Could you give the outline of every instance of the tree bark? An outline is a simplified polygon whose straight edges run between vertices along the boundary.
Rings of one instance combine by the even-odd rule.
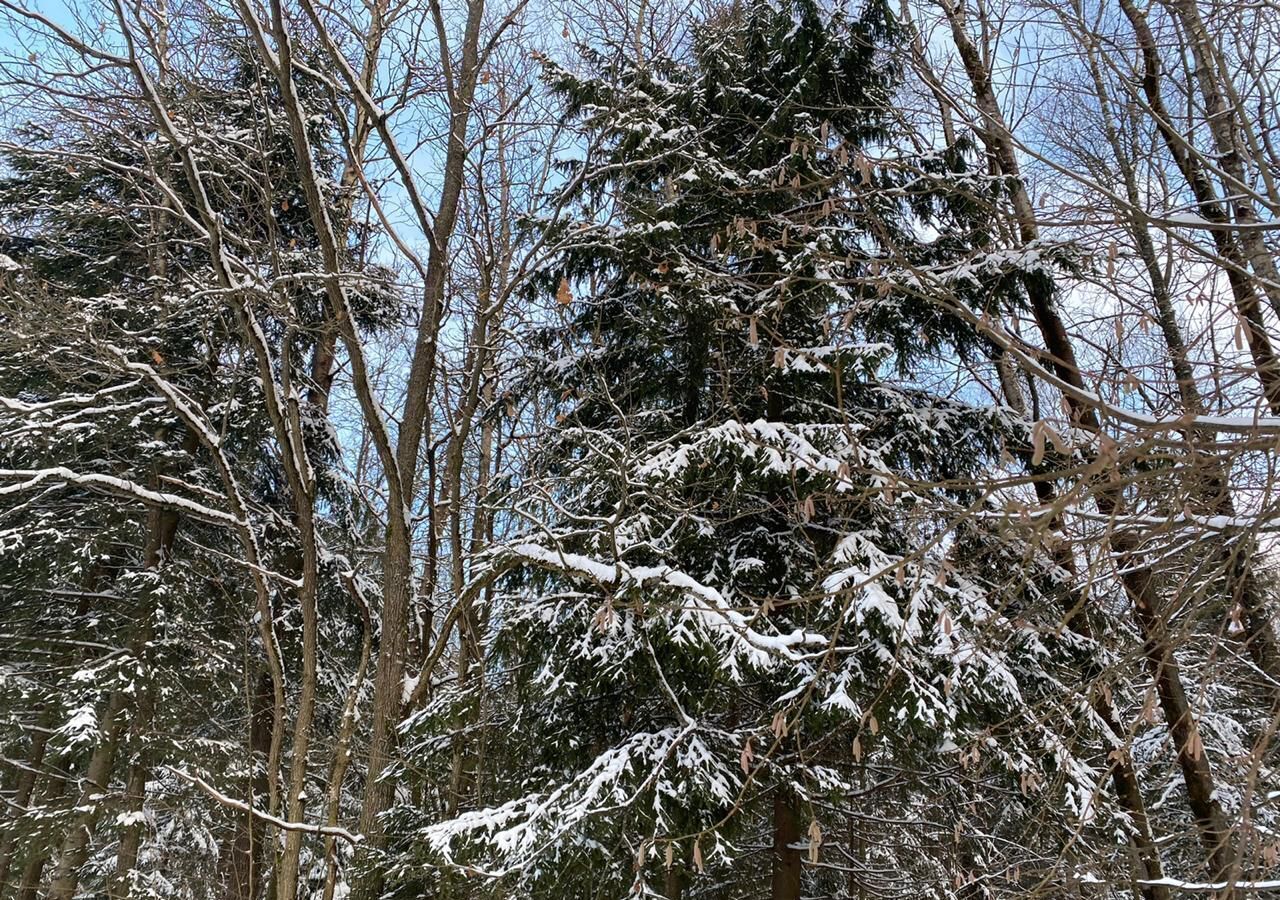
[[[1142,558],[1137,540],[1125,532],[1117,532],[1117,520],[1123,511],[1123,497],[1116,488],[1099,479],[1087,485],[1098,510],[1114,523],[1106,533],[1144,641],[1144,648],[1188,790],[1189,804],[1210,864],[1210,878],[1227,882],[1234,854],[1223,814],[1213,799],[1215,784],[1197,728],[1181,685],[1180,672],[1162,626],[1157,593],[1149,568]],[[1021,176],[1012,136],[1000,110],[986,66],[968,34],[962,11],[948,0],[939,0],[951,27],[953,38],[973,89],[975,102],[983,117],[982,138],[1010,181],[1015,218],[1023,244],[1034,243],[1039,237],[1034,208]],[[1053,302],[1051,287],[1045,275],[1029,276],[1027,288],[1033,314],[1056,373],[1066,383],[1087,395],[1069,336]],[[1073,422],[1090,433],[1102,432],[1095,410],[1069,395],[1065,395]]]
[[[1269,338],[1262,315],[1260,302],[1246,266],[1246,259],[1235,234],[1229,229],[1230,217],[1219,200],[1213,184],[1189,142],[1174,128],[1172,119],[1164,103],[1162,92],[1161,64],[1156,42],[1145,15],[1131,0],[1119,0],[1120,7],[1133,29],[1143,60],[1142,87],[1147,106],[1171,156],[1195,197],[1200,215],[1213,226],[1210,232],[1229,284],[1266,401],[1274,414],[1280,414],[1280,365]],[[1253,234],[1248,228],[1240,235]]]
[[[37,781],[37,775],[43,763],[52,721],[51,715],[47,711],[40,716],[36,728],[32,730],[31,744],[25,766],[19,770],[13,793],[6,805],[9,812],[5,830],[0,840],[0,895],[6,894],[9,872],[13,859],[15,844],[15,826],[13,820],[25,814]]]
[[[1131,0],[1120,0],[1120,7],[1133,28],[1143,59],[1143,91],[1166,147],[1196,197],[1202,217],[1218,226],[1228,224],[1228,215],[1216,198],[1216,193],[1198,158],[1189,149],[1189,144],[1176,132],[1163,102],[1161,87],[1161,65],[1155,38],[1144,15]],[[1255,333],[1263,330],[1257,295],[1243,268],[1243,256],[1232,233],[1222,228],[1211,231],[1219,255],[1229,263],[1225,271],[1240,315],[1247,323],[1246,334],[1267,398],[1280,393],[1280,363],[1268,350],[1265,332],[1259,342]],[[1244,612],[1245,646],[1259,668],[1270,678],[1272,695],[1280,702],[1280,647],[1261,586],[1248,563],[1236,570],[1239,600]],[[1221,133],[1230,123],[1216,121],[1223,114],[1221,99],[1212,85],[1211,73],[1199,72],[1208,112],[1219,111],[1214,120],[1215,139],[1220,147],[1232,145],[1228,135]],[[1280,278],[1275,274],[1274,261],[1265,247],[1252,254],[1253,259],[1263,259],[1263,287],[1271,286],[1272,305],[1280,312]],[[1217,471],[1210,479],[1212,492],[1217,492],[1215,511],[1222,515],[1235,516],[1226,475]],[[1195,8],[1179,12],[1193,23],[1199,19]],[[1245,228],[1241,235],[1260,239],[1258,231]],[[1206,41],[1202,27],[1193,29],[1193,34]],[[1205,52],[1202,48],[1197,58],[1197,69],[1204,69],[1201,60]],[[1266,390],[1269,380],[1278,383],[1275,390]],[[1247,221],[1252,212],[1251,204],[1245,214]]]
[[[260,819],[249,813],[238,813],[236,820],[236,833],[227,854],[226,872],[228,895],[232,900],[258,900],[262,892],[264,830]],[[249,766],[248,801],[251,807],[269,792],[267,765],[270,757],[274,695],[271,674],[263,668],[255,679],[250,701],[249,746]]]
[[[684,892],[684,872],[682,862],[673,859],[672,865],[666,869],[664,874],[663,897],[667,900],[682,900]]]
[[[103,715],[104,729],[101,738],[90,759],[76,803],[72,823],[63,840],[47,894],[48,900],[73,900],[78,884],[79,872],[88,858],[92,837],[103,808],[100,795],[105,792],[118,748],[124,731],[126,698],[123,693],[116,691],[111,694]]]
[[[1213,137],[1218,154],[1218,164],[1228,180],[1227,191],[1234,199],[1227,204],[1235,223],[1240,226],[1239,235],[1244,254],[1273,310],[1280,316],[1280,278],[1273,255],[1264,240],[1259,218],[1249,195],[1251,190],[1244,168],[1241,131],[1245,123],[1238,120],[1236,109],[1227,104],[1217,80],[1218,56],[1196,3],[1191,0],[1165,0],[1165,5],[1172,10],[1188,37],[1194,66],[1194,76],[1204,104],[1204,119]]]
[[[799,900],[801,889],[802,851],[796,846],[801,840],[799,821],[792,805],[792,801],[788,792],[781,788],[774,794],[773,819],[774,828],[772,858],[771,900]]]
[[[1142,868],[1141,879],[1148,882],[1161,882],[1164,877],[1161,855],[1153,834],[1134,765],[1123,740],[1124,732],[1110,699],[1100,691],[1092,691],[1090,704],[1109,731],[1101,735],[1111,768],[1111,778],[1116,800],[1129,817],[1131,828],[1129,835],[1135,853]],[[1094,639],[1087,613],[1088,600],[1073,589],[1064,590],[1061,599],[1065,624],[1074,633],[1090,641]],[[1000,353],[995,361],[1007,405],[1026,417],[1025,401],[1006,354]],[[1135,884],[1135,892],[1139,900],[1170,900],[1169,888],[1159,883]],[[1053,485],[1047,479],[1036,479],[1034,488],[1040,507],[1053,509],[1057,499]],[[1053,554],[1055,563],[1074,576],[1076,572],[1075,560],[1069,547],[1059,541]],[[1061,530],[1061,517],[1055,516],[1049,527],[1055,530]]]

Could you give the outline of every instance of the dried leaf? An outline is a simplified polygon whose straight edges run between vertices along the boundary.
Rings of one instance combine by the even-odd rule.
[[[1045,435],[1057,453],[1064,456],[1069,455],[1069,447],[1063,438],[1050,426],[1046,424],[1044,429]]]
[[[808,848],[810,864],[816,865],[819,857],[819,849],[822,843],[822,833],[821,828],[816,819],[812,819],[808,831],[809,848]]]
[[[1032,466],[1039,466],[1043,461],[1045,453],[1045,423],[1041,420],[1035,423],[1032,430],[1032,436],[1033,454],[1031,460]]]
[[[566,306],[573,302],[573,297],[568,280],[567,278],[562,277],[556,295],[557,302],[561,305]]]
[[[864,183],[870,183],[872,173],[871,166],[865,155],[859,153],[856,157],[856,164],[860,175]]]
[[[593,617],[593,625],[602,633],[609,631],[616,618],[611,599],[607,601],[599,607]]]

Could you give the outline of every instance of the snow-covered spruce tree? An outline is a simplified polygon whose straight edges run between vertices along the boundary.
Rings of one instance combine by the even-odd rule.
[[[220,455],[238,486],[267,571],[297,572],[298,541],[256,365],[230,297],[217,289],[207,242],[193,232],[196,206],[173,144],[157,131],[143,98],[116,99],[113,127],[100,126],[79,110],[25,127],[6,153],[0,200],[6,269],[0,300],[0,424],[4,503],[0,517],[0,580],[8,598],[0,617],[13,640],[5,663],[3,744],[18,801],[6,815],[0,839],[0,882],[63,897],[87,887],[113,896],[248,897],[258,892],[271,860],[264,829],[173,775],[174,768],[204,776],[229,794],[268,808],[272,686],[254,623],[254,596],[219,466],[175,406],[176,397],[216,434]],[[271,346],[280,348],[296,378],[308,367],[321,314],[322,290],[295,275],[320,267],[287,130],[271,77],[254,66],[232,41],[207,50],[196,78],[172,72],[162,87],[174,125],[190,137],[236,255],[262,279],[246,288]],[[349,504],[329,427],[318,413],[308,420],[308,450],[319,481],[328,553],[321,592],[331,681],[320,688],[337,708],[360,646],[360,615],[340,582]],[[291,683],[298,663],[298,612],[286,587],[273,597],[275,634]],[[333,124],[314,85],[306,97],[326,171],[335,171]],[[370,282],[351,291],[372,315],[386,309],[385,296]]]
[[[494,690],[504,690],[473,808],[417,834],[428,856],[497,876],[497,892],[621,896],[628,891],[725,896],[843,896],[893,870],[892,891],[945,896],[994,859],[959,827],[961,806],[984,820],[983,838],[1020,829],[1030,815],[1022,800],[1049,780],[1080,811],[1097,778],[1042,722],[1062,690],[1053,667],[1057,606],[1044,598],[1050,566],[985,526],[996,507],[976,486],[1007,440],[1026,443],[1026,429],[1004,410],[971,406],[929,388],[980,344],[967,323],[918,290],[921,270],[943,273],[971,310],[1014,300],[1013,273],[968,263],[988,243],[975,195],[993,187],[966,170],[964,145],[929,151],[893,114],[897,29],[884,3],[869,2],[857,17],[829,16],[809,1],[733,6],[699,30],[692,61],[595,56],[586,76],[548,64],[549,77],[583,131],[587,158],[568,167],[565,199],[577,213],[544,225],[561,250],[542,283],[562,319],[542,332],[526,367],[554,414],[514,492],[517,535],[493,552]],[[452,699],[445,697],[419,718],[421,756],[430,762]],[[958,823],[940,835],[923,822]]]

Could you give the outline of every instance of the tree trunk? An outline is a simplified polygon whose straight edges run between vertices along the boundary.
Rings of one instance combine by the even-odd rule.
[[[1214,795],[1214,780],[1193,713],[1187,698],[1168,638],[1168,623],[1162,613],[1150,601],[1156,594],[1149,586],[1151,576],[1148,569],[1130,570],[1125,582],[1146,582],[1133,587],[1135,612],[1144,638],[1144,652],[1153,676],[1158,697],[1173,738],[1188,795],[1188,803],[1200,831],[1202,843],[1207,851],[1210,876],[1214,881],[1230,881],[1230,874],[1235,855],[1232,847],[1231,834],[1222,809]],[[1119,552],[1133,552],[1124,536],[1112,539]],[[1230,894],[1228,890],[1218,897]]]
[[[258,900],[262,893],[263,845],[264,830],[260,819],[249,813],[237,813],[236,833],[226,857],[227,892],[231,900]],[[269,793],[267,764],[270,756],[274,699],[273,682],[270,672],[264,669],[257,673],[252,693],[249,732],[249,764],[248,803],[253,806]]]
[[[340,810],[342,787],[351,756],[351,743],[355,732],[357,706],[371,655],[372,631],[369,609],[353,577],[348,583],[351,596],[360,605],[363,627],[361,656],[346,699],[340,723],[329,780],[325,824],[332,827],[337,825]],[[337,851],[336,838],[327,835],[324,842],[325,850],[326,872],[323,890],[323,900],[333,900],[337,881]]]
[[[774,830],[772,860],[771,900],[799,900],[801,889],[802,851],[796,846],[801,840],[799,821],[791,802],[790,793],[781,788],[775,793],[773,811]]]
[[[131,891],[133,870],[137,861],[143,828],[142,813],[144,804],[146,783],[149,770],[144,755],[145,751],[140,748],[136,751],[139,756],[131,763],[126,783],[124,811],[126,819],[121,831],[115,872],[109,894],[110,900],[126,900]]]
[[[1198,825],[1201,842],[1209,857],[1211,879],[1228,881],[1233,852],[1222,814],[1213,797],[1215,785],[1195,722],[1183,692],[1178,667],[1161,626],[1156,589],[1151,574],[1132,535],[1116,532],[1116,520],[1123,510],[1123,495],[1103,481],[1089,484],[1090,492],[1100,512],[1114,522],[1106,537],[1116,555],[1123,585],[1132,605],[1178,757],[1190,799],[1189,805]],[[1021,176],[1012,137],[1003,118],[985,64],[967,32],[962,11],[948,0],[939,0],[949,21],[953,37],[972,86],[975,101],[984,118],[982,138],[1010,181],[1015,215],[1023,243],[1032,243],[1039,238],[1034,209]],[[1072,387],[1086,394],[1069,335],[1055,307],[1047,277],[1035,274],[1027,279],[1027,289],[1036,322],[1057,374]],[[1089,432],[1100,433],[1100,424],[1094,409],[1065,394],[1072,421]]]
[[[1103,692],[1093,691],[1090,705],[1107,726],[1110,733],[1103,734],[1104,748],[1111,763],[1111,778],[1117,802],[1128,816],[1132,827],[1129,836],[1142,870],[1142,881],[1161,882],[1164,876],[1160,851],[1154,839],[1135,768],[1123,739],[1124,734],[1112,703]],[[1087,614],[1088,600],[1073,589],[1064,591],[1061,600],[1065,623],[1072,632],[1090,641],[1094,638]],[[995,359],[1006,404],[1022,415],[1026,415],[1025,402],[1007,355],[1002,353]],[[1056,501],[1056,492],[1049,480],[1039,479],[1033,483],[1040,507],[1052,509]],[[1170,892],[1163,884],[1134,885],[1139,900],[1169,900]],[[1076,571],[1075,560],[1069,547],[1059,542],[1054,553],[1055,563],[1074,576]],[[1055,530],[1061,530],[1061,519],[1056,515],[1049,526]]]
[[[1121,8],[1134,30],[1144,61],[1143,91],[1166,146],[1196,198],[1201,215],[1209,222],[1226,225],[1228,219],[1200,162],[1173,128],[1161,94],[1161,69],[1156,42],[1144,15],[1131,0],[1120,0]],[[1230,564],[1238,598],[1244,612],[1245,646],[1259,668],[1269,677],[1275,702],[1280,703],[1280,648],[1263,591],[1244,553]],[[1263,329],[1256,291],[1242,269],[1242,255],[1231,232],[1215,228],[1211,233],[1220,256],[1229,263],[1226,273],[1238,310],[1247,323],[1246,333],[1267,398],[1280,393],[1280,384],[1273,390],[1267,388],[1269,380],[1280,383],[1280,368],[1263,333],[1261,352],[1254,350],[1255,332]],[[1138,245],[1155,290],[1160,325],[1176,361],[1183,344],[1162,274],[1148,238]],[[1227,476],[1212,460],[1207,489],[1215,514],[1235,516]],[[1280,285],[1271,256],[1264,249],[1255,259],[1265,258],[1261,274],[1264,286],[1280,292]],[[1183,392],[1186,409],[1195,414],[1203,406],[1192,382]],[[1202,84],[1208,111],[1223,111],[1211,81]],[[1215,119],[1213,125],[1219,146],[1228,146],[1229,139],[1221,130],[1230,126]],[[1198,20],[1198,10],[1181,8],[1180,14],[1193,24]],[[1145,224],[1133,223],[1139,237],[1147,235]],[[1136,184],[1127,190],[1136,210]],[[1257,230],[1243,229],[1242,236],[1258,237]],[[1194,29],[1192,35],[1207,40],[1202,28]],[[1274,306],[1280,311],[1280,297],[1270,295]],[[1206,51],[1202,48],[1196,61],[1199,69]]]
[[[663,896],[667,900],[682,900],[684,889],[684,871],[682,863],[678,860],[673,860],[672,865],[667,868],[664,873]]]
[[[124,714],[125,696],[119,692],[112,692],[103,716],[104,728],[102,736],[92,755],[82,783],[72,823],[62,843],[47,894],[48,900],[72,900],[77,889],[79,873],[89,855],[91,840],[103,807],[100,795],[106,790],[116,753],[123,735],[125,720]]]
[[[1220,202],[1211,181],[1187,140],[1174,129],[1173,120],[1164,104],[1161,83],[1161,65],[1155,38],[1143,12],[1130,0],[1119,0],[1120,7],[1133,28],[1144,65],[1142,86],[1147,105],[1169,152],[1196,199],[1198,212],[1209,223],[1216,226],[1210,232],[1229,284],[1264,395],[1272,412],[1280,415],[1280,365],[1267,334],[1257,293],[1248,273],[1245,256],[1235,234],[1225,227],[1230,224],[1230,218]],[[1252,233],[1246,228],[1241,235]]]
[[[15,843],[15,821],[26,813],[37,779],[37,775],[43,762],[53,717],[46,711],[41,716],[32,734],[31,745],[25,766],[18,771],[17,779],[12,796],[6,804],[9,821],[0,842],[0,895],[7,893],[8,878],[13,859]]]
[[[1213,137],[1218,154],[1218,164],[1229,180],[1226,191],[1235,199],[1227,204],[1237,225],[1241,226],[1239,236],[1245,255],[1274,311],[1280,316],[1280,276],[1273,257],[1263,238],[1260,222],[1249,194],[1250,188],[1245,174],[1240,129],[1246,124],[1237,120],[1236,109],[1228,106],[1218,84],[1218,56],[1196,3],[1188,0],[1166,0],[1165,5],[1171,9],[1188,36],[1195,68],[1194,75],[1204,103],[1205,121]]]

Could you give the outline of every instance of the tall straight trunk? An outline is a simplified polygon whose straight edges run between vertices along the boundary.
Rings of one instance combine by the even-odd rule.
[[[673,860],[672,865],[667,868],[664,873],[663,892],[662,896],[667,900],[683,900],[685,881],[683,864],[678,860]]]
[[[389,515],[384,555],[384,594],[382,608],[382,626],[373,683],[374,687],[366,778],[360,821],[360,832],[371,844],[366,851],[382,847],[382,812],[389,808],[394,794],[394,784],[383,775],[395,757],[394,733],[399,719],[403,693],[404,656],[407,644],[408,615],[412,599],[412,572],[411,537],[404,516]],[[381,877],[371,872],[366,880],[367,886],[360,900],[374,900],[381,892]]]
[[[303,559],[302,582],[298,595],[303,620],[302,665],[297,714],[294,723],[294,737],[291,754],[287,817],[289,822],[302,822],[305,817],[305,795],[311,732],[316,706],[318,671],[318,615],[316,602],[318,582],[318,561],[314,536],[310,533],[313,523],[310,497],[294,497],[298,510],[295,519],[303,536]],[[284,835],[283,847],[277,866],[277,900],[295,900],[304,831],[289,828]]]
[[[801,840],[799,821],[792,804],[792,798],[787,790],[779,788],[774,797],[773,810],[773,835],[771,889],[771,900],[799,900],[801,890],[802,852],[797,846]]]
[[[156,688],[151,668],[149,645],[153,630],[154,601],[144,603],[142,638],[137,644],[140,661],[145,670],[143,683],[129,729],[134,751],[126,780],[123,811],[126,818],[120,832],[115,872],[109,891],[110,900],[124,900],[129,896],[133,870],[136,865],[144,827],[143,812],[146,785],[150,769],[149,751],[146,745],[152,725]],[[171,556],[180,516],[173,510],[155,508],[149,514],[149,536],[143,559],[144,568],[153,572],[159,570]],[[198,448],[194,436],[189,433],[184,439],[184,451],[193,452]]]
[[[1228,882],[1234,853],[1222,810],[1214,797],[1215,781],[1204,752],[1199,730],[1181,684],[1179,666],[1175,660],[1151,572],[1140,552],[1139,542],[1131,533],[1118,530],[1118,521],[1124,510],[1122,494],[1113,486],[1098,480],[1087,485],[1098,510],[1114,523],[1107,534],[1144,643],[1144,651],[1178,757],[1180,769],[1187,786],[1190,809],[1198,825],[1199,837],[1207,855],[1211,879]],[[1033,243],[1040,238],[1034,208],[1021,176],[1013,139],[999,107],[990,77],[979,51],[968,34],[963,11],[948,0],[939,0],[951,27],[952,36],[972,86],[975,102],[982,116],[982,139],[1010,182],[1016,224],[1023,243]],[[1087,395],[1069,335],[1055,307],[1050,284],[1045,276],[1031,276],[1026,281],[1032,312],[1056,373],[1066,384]],[[1100,434],[1100,423],[1093,408],[1065,394],[1073,421],[1084,430]]]
[[[1110,698],[1101,691],[1091,691],[1090,703],[1095,712],[1108,728],[1102,736],[1107,758],[1110,762],[1112,785],[1117,803],[1127,814],[1130,825],[1129,838],[1141,869],[1141,884],[1135,883],[1135,893],[1140,900],[1169,900],[1170,894],[1168,887],[1160,883],[1165,878],[1159,847],[1154,838],[1135,767],[1123,740],[1124,732]],[[1065,624],[1075,634],[1091,642],[1094,638],[1087,614],[1087,599],[1074,589],[1063,591],[1061,599]],[[1025,417],[1027,413],[1024,399],[1008,355],[1000,353],[996,360],[999,379],[1007,405]],[[1053,485],[1045,479],[1037,479],[1033,485],[1040,507],[1052,509],[1057,499]],[[1075,560],[1069,547],[1060,541],[1054,552],[1055,563],[1074,576],[1076,572]],[[1050,526],[1055,530],[1061,530],[1061,518],[1056,516]],[[1031,456],[1028,452],[1025,456],[1028,464]]]
[[[371,655],[372,629],[368,607],[353,576],[348,582],[349,592],[360,606],[363,628],[361,655],[342,712],[329,779],[326,805],[325,824],[330,827],[338,825],[342,788],[351,757],[351,743],[355,732],[357,706]],[[336,888],[338,867],[336,837],[326,836],[324,844],[326,872],[323,890],[323,900],[333,900]]]
[[[261,820],[249,812],[237,814],[234,838],[225,856],[227,893],[230,900],[258,900],[262,892],[264,831]],[[272,677],[269,671],[261,669],[254,680],[250,699],[248,800],[253,809],[269,791],[267,764],[270,758],[274,697]]]
[[[38,852],[30,857],[25,865],[17,893],[14,896],[16,900],[37,900],[39,888],[44,868],[48,860],[48,853]]]
[[[123,713],[126,703],[125,694],[116,690],[110,696],[102,716],[103,730],[102,735],[92,754],[82,781],[71,824],[61,844],[47,894],[48,900],[72,900],[77,890],[80,871],[88,858],[93,834],[104,806],[100,795],[105,793],[118,749],[123,735],[126,719]]]
[[[1163,103],[1160,60],[1154,37],[1144,14],[1129,0],[1120,0],[1120,6],[1135,33],[1143,59],[1143,91],[1165,145],[1195,196],[1202,216],[1211,223],[1226,225],[1228,218],[1199,159],[1188,149],[1189,144],[1177,133]],[[1280,644],[1272,624],[1265,593],[1245,553],[1232,558],[1229,571],[1238,600],[1244,612],[1245,646],[1257,666],[1269,677],[1275,702],[1280,702]],[[1226,273],[1238,310],[1247,323],[1246,334],[1253,348],[1255,330],[1262,330],[1257,293],[1242,268],[1242,255],[1230,230],[1216,229],[1211,232],[1219,254],[1229,263]],[[1161,329],[1176,360],[1183,344],[1162,274],[1149,239],[1137,243],[1155,291]],[[1206,491],[1214,514],[1235,517],[1227,474],[1212,460]],[[1268,399],[1280,391],[1265,390],[1269,379],[1280,384],[1280,374],[1273,354],[1269,356],[1254,351],[1254,359]],[[1193,414],[1203,407],[1192,378],[1188,389],[1183,390],[1186,409]],[[1223,112],[1211,82],[1203,85],[1207,107]],[[1268,270],[1264,261],[1264,287],[1277,280],[1273,265]],[[1180,14],[1194,22],[1199,16],[1195,9],[1180,9]],[[1131,204],[1136,211],[1136,184],[1128,189]],[[1139,237],[1146,234],[1145,223],[1134,223]],[[1243,229],[1240,236],[1258,237],[1257,230]],[[1217,134],[1220,147],[1228,145],[1228,135]],[[1216,121],[1214,125],[1216,131],[1229,127],[1229,123]],[[1195,29],[1200,41],[1208,40],[1201,27]],[[1133,173],[1125,172],[1131,182]]]
[[[482,495],[488,480],[487,470],[492,439],[491,425],[485,422],[481,429],[479,472],[471,529],[464,542],[463,475],[467,447],[473,432],[474,420],[482,398],[492,396],[485,378],[491,359],[489,327],[493,312],[490,306],[492,295],[488,279],[483,275],[466,363],[466,383],[446,455],[442,489],[448,493],[449,504],[450,576],[454,585],[460,588],[466,581],[466,549],[477,550],[478,529],[483,529]],[[477,673],[481,660],[480,636],[472,599],[459,597],[457,680],[459,693],[465,694]],[[473,753],[466,735],[469,721],[462,721],[453,737],[448,813],[453,816],[471,790],[474,778]],[[470,719],[478,718],[480,711],[478,703]]]
[[[1187,36],[1194,66],[1194,75],[1204,106],[1204,119],[1213,137],[1217,153],[1217,163],[1227,178],[1226,192],[1234,198],[1227,204],[1239,229],[1239,238],[1245,255],[1274,311],[1280,316],[1280,278],[1273,255],[1263,239],[1263,232],[1258,226],[1262,224],[1255,210],[1244,166],[1244,151],[1241,130],[1246,124],[1238,120],[1235,108],[1228,104],[1219,85],[1219,56],[1195,0],[1165,0],[1165,6],[1171,10]]]
[[[1142,91],[1149,111],[1172,159],[1192,191],[1200,215],[1213,226],[1210,233],[1227,279],[1265,398],[1272,412],[1280,416],[1280,364],[1268,336],[1257,291],[1248,271],[1246,255],[1239,242],[1253,233],[1251,229],[1240,230],[1240,239],[1229,227],[1231,219],[1219,198],[1209,175],[1187,139],[1177,131],[1163,99],[1161,65],[1157,44],[1145,15],[1132,0],[1119,0],[1120,7],[1133,29],[1143,61]]]
[[[294,88],[291,38],[279,0],[273,0],[271,14],[278,59],[276,74],[283,95],[296,155],[301,163],[300,176],[323,254],[327,297],[352,361],[355,389],[368,425],[373,429],[387,477],[389,505],[383,562],[384,578],[380,641],[374,675],[367,776],[360,820],[362,865],[384,846],[382,813],[391,805],[395,787],[382,776],[395,756],[394,737],[402,712],[408,625],[413,603],[413,575],[411,513],[416,491],[418,463],[434,394],[438,338],[444,309],[444,288],[449,266],[449,245],[456,221],[468,153],[468,124],[479,71],[483,0],[469,2],[458,72],[446,71],[451,119],[436,216],[429,217],[385,115],[370,108],[373,102],[328,32],[314,4],[307,0],[301,5],[358,104],[365,108],[393,161],[430,244],[430,254],[423,273],[423,308],[408,371],[401,424],[393,451],[363,363],[363,351],[339,277],[343,267],[331,217],[322,196],[301,111]],[[368,900],[381,894],[382,875],[377,865],[365,865],[354,896]],[[266,38],[254,13],[243,6],[243,23],[254,32],[270,61]],[[443,50],[448,45],[441,24],[440,43]],[[435,528],[433,509],[428,528]]]
[[[0,842],[0,896],[8,895],[7,886],[14,855],[16,831],[15,820],[24,815],[30,802],[43,761],[53,719],[51,713],[47,709],[40,716],[32,733],[31,742],[25,763],[19,770],[13,792],[6,805],[9,821]]]
[[[13,895],[14,900],[36,900],[42,880],[44,869],[55,848],[47,844],[32,849],[24,861],[22,873],[16,891]],[[53,805],[67,792],[69,786],[67,778],[52,776],[42,780],[39,792],[42,805]]]
[[[141,842],[143,823],[142,819],[146,785],[149,769],[143,749],[136,750],[139,755],[130,765],[125,788],[125,803],[123,807],[125,822],[121,830],[117,855],[116,870],[110,887],[109,896],[112,900],[125,900],[131,892],[133,870],[136,865]]]
[[[393,736],[401,716],[408,626],[413,599],[412,538],[407,529],[407,511],[412,499],[422,442],[430,443],[430,407],[434,394],[439,331],[444,312],[445,284],[449,269],[449,246],[456,222],[468,155],[467,134],[480,64],[480,32],[485,0],[469,0],[459,70],[450,90],[450,125],[439,202],[431,231],[431,249],[425,273],[422,317],[408,377],[403,422],[395,452],[403,490],[404,515],[391,514],[386,559],[392,566],[382,613],[383,641],[391,633],[394,643],[380,647],[375,672],[368,776],[361,814],[362,856],[385,846],[381,815],[390,805],[394,787],[379,776],[394,757]],[[382,891],[382,872],[370,866],[354,890],[354,900],[374,900]],[[429,506],[428,532],[436,532],[436,505]],[[421,672],[419,679],[430,679],[430,672]]]

